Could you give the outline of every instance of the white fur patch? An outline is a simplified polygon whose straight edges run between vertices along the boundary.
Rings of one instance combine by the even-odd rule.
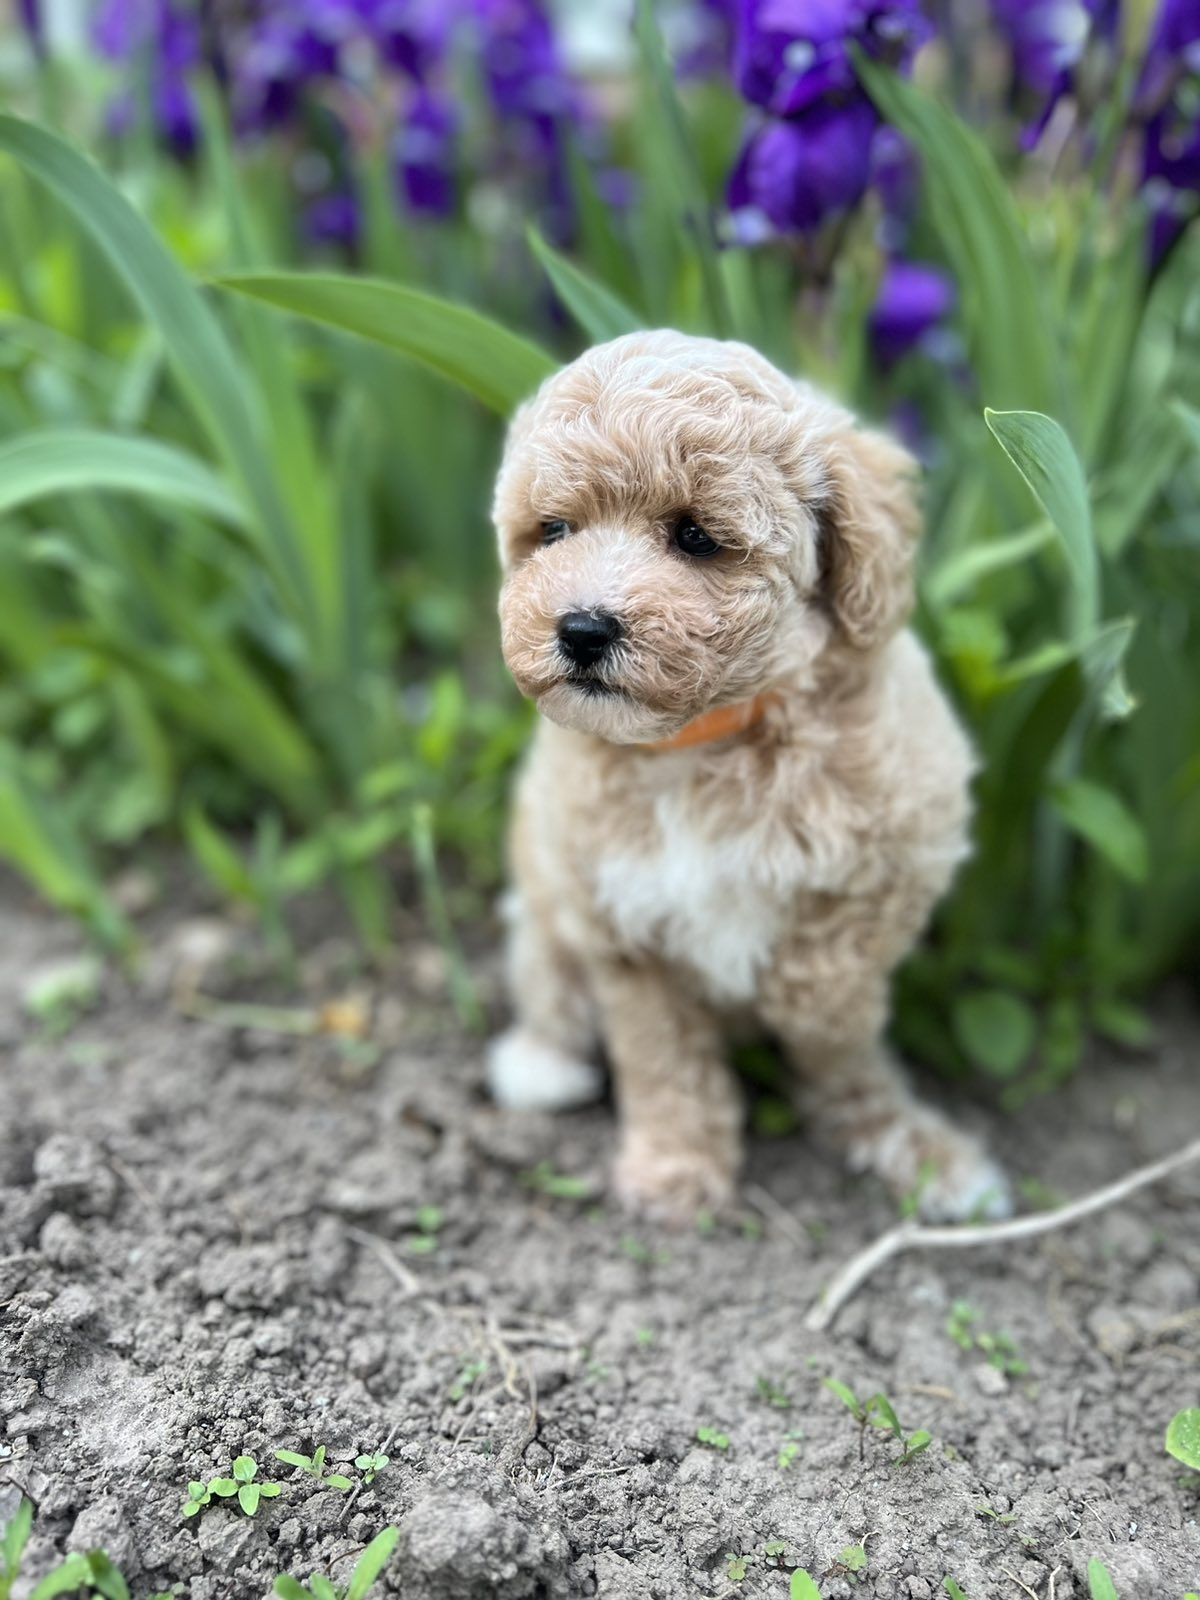
[[[525,1030],[513,1028],[494,1040],[489,1048],[487,1066],[488,1083],[492,1096],[499,1105],[512,1110],[563,1110],[590,1104],[602,1095],[604,1082],[603,1073],[596,1066],[569,1056],[540,1040]]]
[[[597,895],[623,940],[635,949],[654,953],[697,971],[714,1001],[731,1004],[747,1001],[755,994],[760,972],[768,963],[798,883],[772,881],[770,856],[756,832],[716,843],[690,825],[687,794],[666,793],[658,801],[659,847],[650,853],[610,857],[598,864]]]

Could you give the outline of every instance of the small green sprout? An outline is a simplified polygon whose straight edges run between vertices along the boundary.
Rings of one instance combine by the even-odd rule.
[[[999,1525],[1009,1525],[1017,1521],[1014,1514],[1000,1514],[991,1507],[986,1505],[974,1507],[976,1516],[984,1517],[994,1521]]]
[[[859,1542],[842,1550],[837,1559],[839,1565],[849,1572],[854,1573],[864,1571],[868,1564],[868,1557],[864,1542]]]
[[[487,1371],[488,1363],[486,1359],[476,1359],[464,1364],[448,1392],[449,1399],[456,1403],[461,1400],[474,1385]]]
[[[946,1332],[960,1348],[968,1352],[975,1350],[984,1355],[989,1364],[1009,1377],[1022,1376],[1028,1372],[1028,1363],[1021,1359],[1014,1341],[1008,1334],[977,1331],[978,1313],[969,1303],[960,1300],[954,1303],[946,1325]]]
[[[625,1234],[620,1241],[620,1248],[623,1254],[636,1263],[643,1265],[664,1265],[670,1260],[669,1250],[661,1249],[655,1250],[646,1245],[633,1234]]]
[[[769,1406],[779,1409],[790,1409],[793,1403],[791,1397],[783,1387],[768,1376],[761,1376],[756,1379],[756,1392],[759,1399]]]
[[[968,1598],[956,1581],[948,1576],[944,1579],[943,1587],[950,1600],[968,1600]]]
[[[185,1519],[195,1516],[215,1499],[237,1499],[243,1513],[252,1517],[257,1513],[261,1499],[276,1498],[282,1491],[282,1485],[271,1481],[257,1482],[258,1463],[249,1455],[239,1455],[232,1464],[232,1477],[214,1477],[207,1482],[191,1481],[188,1487],[188,1496],[181,1509]]]
[[[4,1528],[0,1541],[0,1600],[8,1600],[20,1572],[21,1560],[31,1532],[33,1517],[33,1507],[30,1501],[23,1497],[20,1501],[15,1512]]]
[[[897,1466],[904,1465],[928,1448],[933,1437],[926,1429],[919,1429],[910,1434],[906,1434],[890,1401],[881,1391],[864,1402],[860,1400],[852,1389],[840,1380],[826,1378],[823,1383],[849,1410],[860,1428],[859,1443],[860,1460],[864,1454],[866,1429],[870,1425],[892,1434],[902,1446],[902,1453],[892,1465]]]
[[[764,1556],[769,1560],[773,1560],[785,1555],[787,1550],[787,1542],[778,1538],[767,1542],[764,1547]]]
[[[789,1600],[822,1600],[817,1584],[808,1572],[798,1569],[792,1572],[789,1589]]]
[[[654,1345],[657,1337],[656,1331],[650,1327],[641,1327],[636,1330],[635,1339],[638,1346],[644,1348],[648,1348]]]
[[[800,1445],[803,1435],[799,1430],[791,1430],[785,1437],[778,1453],[777,1464],[780,1469],[785,1471],[790,1469],[795,1463],[800,1451]]]
[[[727,1566],[726,1573],[729,1580],[736,1583],[742,1582],[747,1576],[749,1556],[726,1553]]]
[[[728,1450],[730,1446],[730,1440],[728,1435],[713,1427],[705,1425],[698,1428],[696,1432],[696,1438],[698,1442],[707,1447],[723,1452]]]
[[[326,1446],[320,1444],[311,1457],[295,1452],[276,1449],[274,1453],[275,1458],[284,1464],[294,1467],[317,1480],[325,1486],[344,1491],[352,1488],[351,1480],[343,1475],[334,1473],[325,1475]]]
[[[374,1482],[376,1478],[388,1465],[390,1460],[389,1456],[381,1452],[359,1454],[355,1459],[355,1465],[362,1475],[364,1485],[368,1487]]]
[[[532,1169],[520,1174],[524,1186],[551,1198],[581,1201],[591,1198],[595,1188],[587,1178],[558,1173],[549,1161],[541,1161]]]
[[[36,976],[29,984],[22,998],[26,1012],[37,1023],[48,1038],[59,1039],[71,1031],[87,1012],[95,1007],[100,998],[104,971],[102,962],[95,955],[86,955],[60,963]]]
[[[318,1574],[311,1574],[307,1587],[290,1575],[280,1575],[275,1579],[274,1592],[282,1600],[364,1600],[391,1557],[399,1538],[399,1528],[389,1525],[365,1547],[347,1584],[337,1587],[327,1578]]]
[[[1165,1448],[1170,1455],[1186,1466],[1200,1473],[1200,1408],[1190,1408],[1179,1411],[1171,1420],[1166,1433]]]
[[[416,1221],[418,1232],[410,1236],[407,1241],[407,1250],[412,1254],[432,1254],[438,1247],[438,1234],[444,1222],[444,1214],[441,1208],[435,1205],[427,1204],[417,1208]]]
[[[103,1550],[94,1550],[86,1553],[73,1553],[37,1583],[30,1593],[29,1600],[46,1600],[87,1588],[90,1596],[106,1600],[131,1600],[126,1579]],[[23,1554],[30,1535],[33,1519],[33,1505],[28,1499],[22,1498],[14,1515],[0,1534],[0,1600],[9,1600],[19,1577]],[[159,1593],[148,1600],[172,1600],[171,1595]]]

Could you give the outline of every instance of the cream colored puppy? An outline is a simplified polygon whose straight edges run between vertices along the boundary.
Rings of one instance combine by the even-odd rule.
[[[892,970],[910,949],[966,851],[972,754],[914,636],[907,631],[917,519],[910,457],[818,392],[789,380],[749,347],[662,331],[630,335],[593,349],[546,382],[512,422],[493,507],[506,575],[500,603],[504,657],[518,685],[543,715],[518,788],[512,838],[511,983],[516,1022],[491,1048],[490,1085],[502,1105],[545,1108],[580,1104],[600,1091],[599,1049],[613,1069],[622,1129],[615,1181],[622,1197],[642,1210],[678,1218],[731,1197],[741,1161],[741,1104],[723,1052],[723,1029],[751,1020],[783,1043],[811,1129],[902,1195],[918,1191],[925,1214],[947,1218],[1008,1209],[1006,1182],[975,1141],[914,1098],[883,1040]]]

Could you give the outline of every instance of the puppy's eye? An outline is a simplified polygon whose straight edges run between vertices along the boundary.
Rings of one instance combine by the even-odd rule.
[[[543,545],[549,545],[557,542],[565,537],[571,530],[569,521],[562,519],[550,519],[541,522],[541,541]]]
[[[684,553],[695,558],[709,558],[719,553],[721,546],[706,533],[690,514],[684,513],[676,521],[673,531],[673,542]]]

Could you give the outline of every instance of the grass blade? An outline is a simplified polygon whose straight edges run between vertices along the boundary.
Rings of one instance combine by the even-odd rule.
[[[980,138],[954,115],[909,82],[855,52],[855,65],[861,82],[883,116],[914,144],[922,158],[931,219],[955,272],[962,301],[964,322],[984,393],[1006,407],[1024,406],[1057,413],[1064,410],[1060,353],[1043,303],[1041,285],[1021,220],[1001,174]]]
[[[333,274],[292,272],[237,274],[219,278],[219,285],[284,310],[379,343],[424,363],[505,416],[558,367],[550,353],[471,309],[400,285]]]
[[[399,1541],[399,1528],[390,1526],[380,1532],[367,1546],[357,1564],[346,1592],[346,1600],[364,1600],[371,1587],[380,1575]]]
[[[178,448],[152,440],[81,428],[36,430],[0,443],[0,516],[46,495],[96,489],[116,490],[173,503],[212,515],[223,521],[244,527],[246,515],[243,503],[207,465]]]
[[[559,300],[592,341],[599,343],[636,331],[643,326],[636,314],[611,290],[576,266],[547,242],[537,229],[531,226],[527,231],[527,239],[531,250],[545,271]]]

